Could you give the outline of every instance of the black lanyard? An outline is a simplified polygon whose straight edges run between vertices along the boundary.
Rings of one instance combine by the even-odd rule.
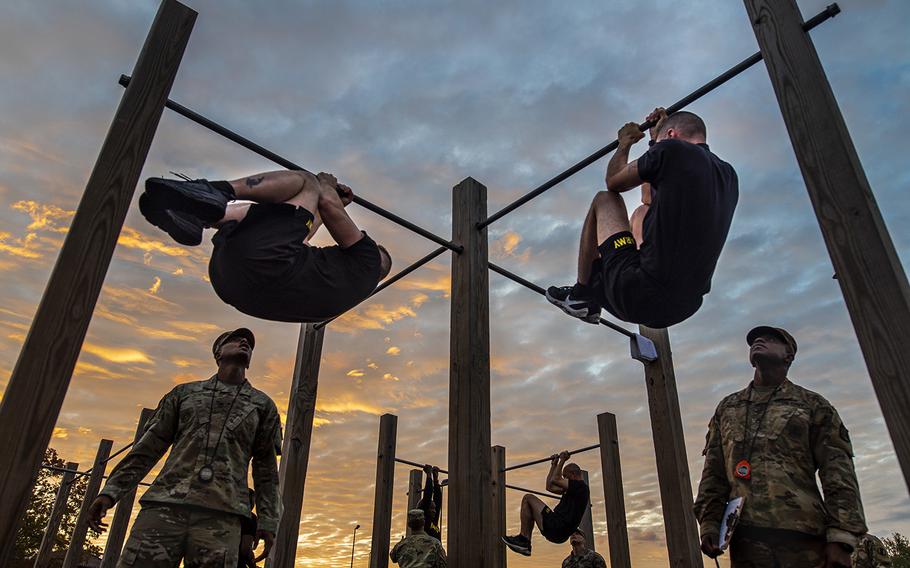
[[[243,387],[246,383],[246,379],[239,385],[230,404],[227,411],[216,443],[212,449],[212,455],[209,457],[209,444],[210,438],[214,404],[219,380],[216,374],[214,383],[212,385],[212,394],[204,454],[205,458],[205,462],[204,467],[210,467],[213,461],[227,424],[229,420],[232,409]]]
[[[779,383],[771,392],[757,423],[755,432],[752,436],[748,445],[745,459],[750,462],[754,445],[759,433],[766,414],[771,404],[773,398],[783,385],[783,383]],[[750,384],[749,391],[748,406],[746,411],[745,432],[745,436],[749,437],[749,427],[752,403],[752,398],[753,386]]]

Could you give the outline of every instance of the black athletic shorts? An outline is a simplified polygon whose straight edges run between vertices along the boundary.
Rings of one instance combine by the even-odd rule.
[[[641,269],[641,255],[631,232],[624,231],[612,235],[598,246],[602,258],[594,260],[591,285],[596,292],[598,301],[604,309],[619,319],[655,328],[664,328],[677,324],[694,314],[702,304],[701,294],[681,296],[670,292]]]
[[[566,542],[577,529],[577,526],[572,526],[560,515],[555,514],[549,507],[545,506],[541,512],[543,524],[541,534],[549,541],[553,543],[560,544]]]
[[[303,242],[310,232],[314,218],[308,210],[288,204],[253,204],[242,222],[227,223],[213,236],[214,249],[209,266],[209,276],[214,289],[221,299],[246,314],[267,320],[291,322],[318,322],[337,316],[365,299],[378,285],[380,270],[380,254],[376,243],[366,234],[355,244],[345,249],[338,246],[312,247]]]

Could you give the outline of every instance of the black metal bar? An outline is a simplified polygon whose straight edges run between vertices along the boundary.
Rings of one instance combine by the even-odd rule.
[[[408,460],[396,457],[395,460],[396,462],[415,467],[422,469],[426,464],[422,464]],[[450,473],[443,469],[439,469],[439,472],[447,475]]]
[[[547,457],[515,465],[507,467],[503,470],[505,472],[551,461],[552,457]],[[600,447],[600,444],[596,444],[584,447],[569,452],[571,457],[572,456],[579,453],[587,452]]]
[[[42,464],[41,468],[56,472],[65,473],[70,472],[76,474],[71,482],[75,482],[79,477],[84,476],[90,474],[91,470],[80,472],[75,470],[71,470],[54,466]],[[149,487],[152,485],[146,482],[139,482],[138,485]],[[109,476],[106,475],[102,477],[106,480]]]
[[[441,247],[416,261],[393,276],[387,279],[376,288],[367,298],[371,297],[400,280],[415,270],[431,261],[448,250],[446,247]],[[313,327],[318,330],[336,319],[341,316],[340,315],[316,324]]]
[[[168,98],[165,106],[184,117],[270,160],[283,167],[291,170],[308,171],[304,168],[237,133],[194,111]],[[447,240],[385,209],[374,204],[355,194],[353,202],[391,221],[455,252],[461,253],[462,247]],[[119,84],[125,87],[130,83],[130,77],[126,75],[120,75]]]
[[[541,295],[545,295],[545,290],[541,287],[503,268],[489,261],[488,265],[491,270]],[[600,318],[599,323],[630,338],[634,338],[636,334],[618,325],[603,318]]]
[[[619,140],[615,140],[589,156],[498,211],[479,224],[478,229],[484,228],[578,172],[602,158],[617,148]],[[762,55],[759,51],[702,86],[667,108],[668,115],[676,112],[720,86],[762,60]],[[840,13],[840,7],[835,3],[828,6],[821,12],[803,24],[803,29],[807,32]],[[645,131],[654,126],[653,122],[646,122],[639,125],[640,131]]]
[[[525,492],[540,496],[556,499],[561,499],[560,495],[529,489],[514,485],[506,484],[505,486],[506,488]]]
[[[125,451],[131,448],[136,442],[131,442],[107,458],[102,463],[106,464],[111,460]],[[91,474],[93,468],[90,468],[84,472],[76,472],[74,479]]]

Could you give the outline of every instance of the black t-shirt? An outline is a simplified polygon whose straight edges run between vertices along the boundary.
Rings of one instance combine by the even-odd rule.
[[[580,523],[590,501],[589,487],[581,480],[568,480],[568,487],[561,497],[559,502],[553,511],[552,514],[561,519],[567,527],[572,527],[572,531]]]
[[[687,299],[694,295],[700,297],[710,291],[711,280],[719,256],[725,243],[738,199],[738,180],[734,168],[711,152],[707,144],[695,144],[670,138],[656,144],[637,160],[639,178],[652,185],[652,203],[643,222],[643,244],[641,248],[641,266],[643,271],[667,289],[669,295]]]

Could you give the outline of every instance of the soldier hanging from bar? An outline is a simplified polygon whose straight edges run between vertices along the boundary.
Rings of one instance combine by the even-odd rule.
[[[218,229],[213,238],[214,248],[209,266],[209,274],[213,288],[220,298],[243,313],[266,320],[302,323],[323,321],[336,317],[365,299],[390,272],[392,261],[388,251],[359,229],[344,208],[353,201],[353,191],[329,173],[314,175],[305,171],[273,171],[230,181],[148,179],[139,203],[140,211],[149,222],[165,231],[179,243],[190,246],[200,245],[204,229],[210,227]],[[309,241],[323,224],[337,245],[325,247],[312,246]]]
[[[716,156],[706,144],[706,128],[701,118],[691,112],[681,111],[669,116],[663,108],[657,108],[647,117],[646,122],[652,122],[650,149],[637,160],[629,161],[629,151],[644,135],[636,123],[630,122],[619,130],[617,148],[608,165],[606,177],[607,190],[596,194],[583,225],[579,249],[577,281],[573,286],[551,286],[546,293],[548,300],[568,314],[593,324],[598,324],[602,307],[619,319],[656,328],[664,328],[681,322],[696,313],[710,289],[713,272],[727,237],[738,198],[738,179],[733,167]],[[641,186],[642,203],[629,218],[621,193]]]

